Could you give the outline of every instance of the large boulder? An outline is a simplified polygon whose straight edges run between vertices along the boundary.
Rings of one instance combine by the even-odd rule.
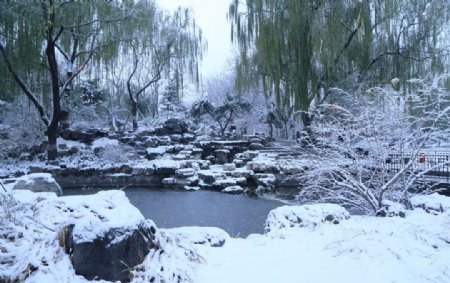
[[[35,192],[51,192],[55,193],[60,194],[62,193],[62,189],[52,176],[51,174],[47,173],[32,173],[18,178],[15,183],[13,187],[14,190],[29,190]]]
[[[69,254],[76,274],[81,275],[89,280],[100,279],[111,281],[129,282],[132,268],[142,263],[150,250],[159,248],[155,238],[156,228],[147,222],[143,222],[135,229],[112,228],[102,236],[87,242],[79,241],[74,233],[74,225],[66,226],[62,232],[63,246],[66,253]]]
[[[156,135],[168,135],[183,134],[188,132],[188,124],[184,121],[180,119],[175,118],[171,118],[171,119],[166,120],[162,127],[156,129],[155,132]]]

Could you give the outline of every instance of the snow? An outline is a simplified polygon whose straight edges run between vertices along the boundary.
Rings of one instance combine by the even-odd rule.
[[[98,138],[100,139],[95,139],[92,144],[92,148],[104,148],[108,146],[119,146],[119,141],[114,139],[104,138]]]
[[[58,138],[57,140],[57,144],[60,145],[66,145],[68,149],[74,147],[83,148],[87,146],[83,143],[76,141],[66,140],[62,138]]]
[[[216,227],[203,227],[191,226],[189,227],[183,227],[168,229],[160,229],[165,233],[172,235],[196,245],[202,245],[206,244],[211,247],[215,247],[222,246],[230,237],[228,233],[221,229]]]
[[[178,282],[176,274],[182,278],[181,282],[210,283],[231,282],[235,283],[246,282],[271,283],[276,282],[355,283],[359,282],[372,283],[394,282],[399,283],[450,283],[450,221],[449,198],[435,194],[411,198],[414,206],[424,203],[431,206],[445,208],[439,214],[428,213],[420,208],[406,212],[405,217],[350,216],[344,208],[333,204],[322,204],[298,206],[284,206],[269,212],[266,225],[270,231],[265,234],[253,234],[245,238],[232,238],[225,232],[215,227],[184,227],[172,229],[159,229],[156,236],[159,245],[164,252],[152,250],[141,265],[133,272],[134,278],[132,282],[149,282],[153,277],[155,282]],[[74,231],[79,242],[90,241],[102,235],[110,228],[131,229],[144,220],[139,211],[131,205],[122,191],[105,191],[95,195],[58,197],[53,193],[35,193],[24,191],[0,192],[0,244],[2,248],[0,271],[0,277],[16,275],[19,282],[89,282],[80,276],[76,276],[68,257],[58,243],[58,231],[70,224],[75,224]],[[28,273],[30,266],[38,267],[36,271]],[[6,189],[12,189],[9,183]]]
[[[443,197],[437,193],[434,193],[430,195],[418,195],[414,196],[411,198],[411,202],[414,207],[420,207],[425,209],[432,210],[438,212],[449,212],[450,210],[450,197],[444,198],[446,197]]]
[[[266,231],[276,232],[281,230],[302,227],[315,227],[326,222],[337,224],[343,220],[346,220],[350,218],[349,212],[339,205],[333,204],[315,204],[313,205],[291,206],[283,206],[273,210],[270,212],[266,221]]]
[[[378,283],[382,282],[411,283],[437,282],[442,283],[450,283],[450,244],[448,230],[450,223],[450,214],[431,215],[415,209],[405,218],[396,217],[384,218],[361,216],[354,216],[336,225],[331,224],[283,229],[281,233],[271,233],[264,235],[251,235],[246,239],[229,239],[222,248],[211,248],[199,245],[198,250],[207,263],[198,269],[199,283],[246,282],[270,283],[275,282],[292,283],[302,282],[329,283],[351,283],[355,282]],[[290,207],[283,207],[283,214],[288,213]]]

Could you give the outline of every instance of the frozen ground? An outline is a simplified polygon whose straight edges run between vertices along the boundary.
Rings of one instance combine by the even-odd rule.
[[[254,234],[245,239],[231,238],[219,229],[187,228],[162,230],[158,238],[167,252],[164,257],[154,257],[151,253],[144,262],[145,271],[132,282],[147,282],[153,276],[157,278],[154,282],[178,282],[164,272],[181,274],[182,282],[217,283],[224,282],[231,283],[299,282],[368,283],[422,283],[427,282],[450,283],[450,202],[448,198],[435,195],[415,199],[413,204],[433,207],[430,214],[419,208],[408,212],[405,218],[396,217],[386,218],[351,216],[342,208],[334,205],[318,205],[298,207],[282,207],[270,212],[266,228],[271,230],[264,235]],[[121,191],[112,191],[91,196],[59,197],[50,193],[33,193],[26,191],[19,191],[9,195],[2,191],[0,238],[0,282],[3,276],[19,276],[19,281],[30,282],[87,282],[83,277],[75,275],[68,256],[58,244],[58,229],[69,223],[77,223],[82,227],[87,225],[96,229],[87,229],[90,233],[79,232],[79,238],[86,240],[102,235],[108,227],[133,227],[144,219],[132,205]]]

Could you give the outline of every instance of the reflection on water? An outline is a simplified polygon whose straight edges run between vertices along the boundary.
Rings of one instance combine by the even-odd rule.
[[[211,226],[218,227],[225,230],[232,236],[236,236],[245,237],[252,233],[262,233],[264,229],[264,224],[269,211],[284,204],[277,201],[250,197],[243,195],[230,195],[222,193],[201,190],[193,192],[168,190],[166,189],[146,189],[130,188],[125,191],[132,204],[136,206],[146,218],[152,219],[158,227],[165,228],[171,228],[185,226]],[[65,195],[94,194],[97,190],[70,189],[63,192]]]

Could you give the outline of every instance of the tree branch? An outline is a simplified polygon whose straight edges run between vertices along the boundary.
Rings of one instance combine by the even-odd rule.
[[[49,121],[47,115],[46,115],[43,107],[32,92],[27,86],[20,76],[16,71],[12,65],[1,42],[0,43],[0,52],[2,55],[4,61],[9,71],[13,76],[15,80],[18,84],[19,86],[25,94],[31,101],[36,108],[42,120],[46,126],[49,126]]]

